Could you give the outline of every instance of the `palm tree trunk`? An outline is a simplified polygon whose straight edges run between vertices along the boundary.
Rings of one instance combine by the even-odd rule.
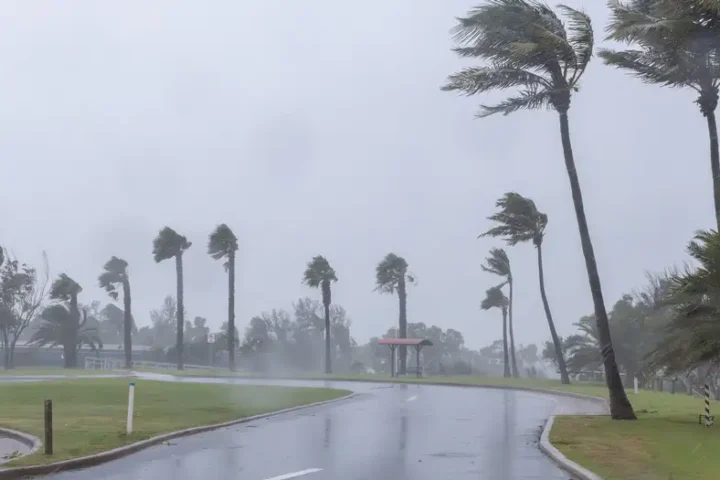
[[[503,348],[504,370],[503,377],[507,378],[511,377],[509,361],[508,343],[507,328],[507,321],[508,313],[507,308],[503,307],[502,309],[503,321]]]
[[[330,323],[330,309],[329,311],[330,304],[326,302],[324,303],[325,325],[325,374],[332,374],[331,362]]]
[[[177,310],[176,314],[177,322],[176,348],[177,360],[177,370],[183,370],[184,368],[183,362],[184,322],[184,306],[183,283],[183,272],[182,255],[180,254],[175,257],[176,263],[177,302]]]
[[[131,296],[129,280],[126,277],[123,281],[124,318],[124,339],[125,365],[126,369],[132,369],[132,329],[133,319],[131,311]]]
[[[511,276],[509,279],[509,325],[510,347],[510,351],[512,363],[512,375],[515,379],[520,377],[519,372],[517,365],[516,353],[514,340],[513,317],[513,282]]]
[[[713,180],[714,204],[715,209],[716,221],[720,232],[720,156],[718,142],[718,137],[716,119],[714,110],[710,110],[706,115],[710,140],[711,164],[711,168]]]
[[[561,377],[561,383],[566,384],[570,384],[570,382],[564,357],[560,341],[556,331],[546,294],[544,280],[544,273],[542,257],[542,242],[538,242],[536,246],[537,250],[540,292],[553,343]]]
[[[403,339],[407,338],[407,320],[406,305],[407,297],[405,280],[402,278],[398,285],[399,311],[399,338]],[[407,345],[399,345],[399,359],[398,374],[402,375],[406,374]]]
[[[228,286],[229,290],[228,295],[228,344],[229,368],[232,372],[236,370],[235,351],[235,285],[235,255],[232,251],[229,256],[228,267]]]
[[[593,300],[598,333],[604,365],[606,382],[609,392],[611,415],[613,419],[636,419],[632,406],[625,392],[616,360],[611,338],[607,313],[605,308],[599,275],[584,209],[582,195],[571,145],[567,112],[559,112],[561,136],[566,167],[568,173],[586,267]]]

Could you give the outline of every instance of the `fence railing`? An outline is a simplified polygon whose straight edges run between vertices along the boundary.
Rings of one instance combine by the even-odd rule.
[[[119,370],[124,369],[125,363],[124,359],[88,357],[85,357],[85,369],[100,370]],[[176,364],[172,363],[145,361],[133,361],[133,368],[142,369],[162,369],[173,370],[177,368]],[[192,369],[213,370],[218,368],[205,365],[194,365],[184,364],[184,369]]]

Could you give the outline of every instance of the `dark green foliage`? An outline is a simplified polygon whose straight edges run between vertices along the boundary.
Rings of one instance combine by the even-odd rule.
[[[485,66],[468,68],[450,76],[443,90],[458,91],[467,95],[473,95],[494,90],[516,89],[516,94],[493,106],[482,105],[477,117],[483,117],[497,113],[508,114],[521,109],[536,109],[552,107],[559,111],[565,111],[569,108],[571,92],[577,90],[579,81],[592,56],[593,46],[593,32],[590,18],[581,11],[562,5],[557,8],[568,18],[565,26],[553,10],[537,2],[522,0],[491,0],[469,11],[466,17],[460,18],[453,32],[454,39],[460,45],[453,50],[461,57],[475,58],[486,62]]]

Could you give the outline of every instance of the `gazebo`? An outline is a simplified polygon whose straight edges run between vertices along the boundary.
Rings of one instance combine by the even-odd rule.
[[[395,366],[395,351],[397,347],[402,345],[415,347],[416,353],[416,361],[417,369],[416,373],[417,377],[421,377],[420,358],[420,352],[423,346],[432,346],[433,344],[429,339],[413,339],[391,338],[378,339],[378,345],[388,345],[391,352],[391,377],[396,377]]]

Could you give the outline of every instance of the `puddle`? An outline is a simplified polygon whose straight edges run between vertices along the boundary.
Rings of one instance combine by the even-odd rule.
[[[6,463],[18,457],[29,453],[31,449],[25,443],[9,438],[0,438],[0,464]]]

